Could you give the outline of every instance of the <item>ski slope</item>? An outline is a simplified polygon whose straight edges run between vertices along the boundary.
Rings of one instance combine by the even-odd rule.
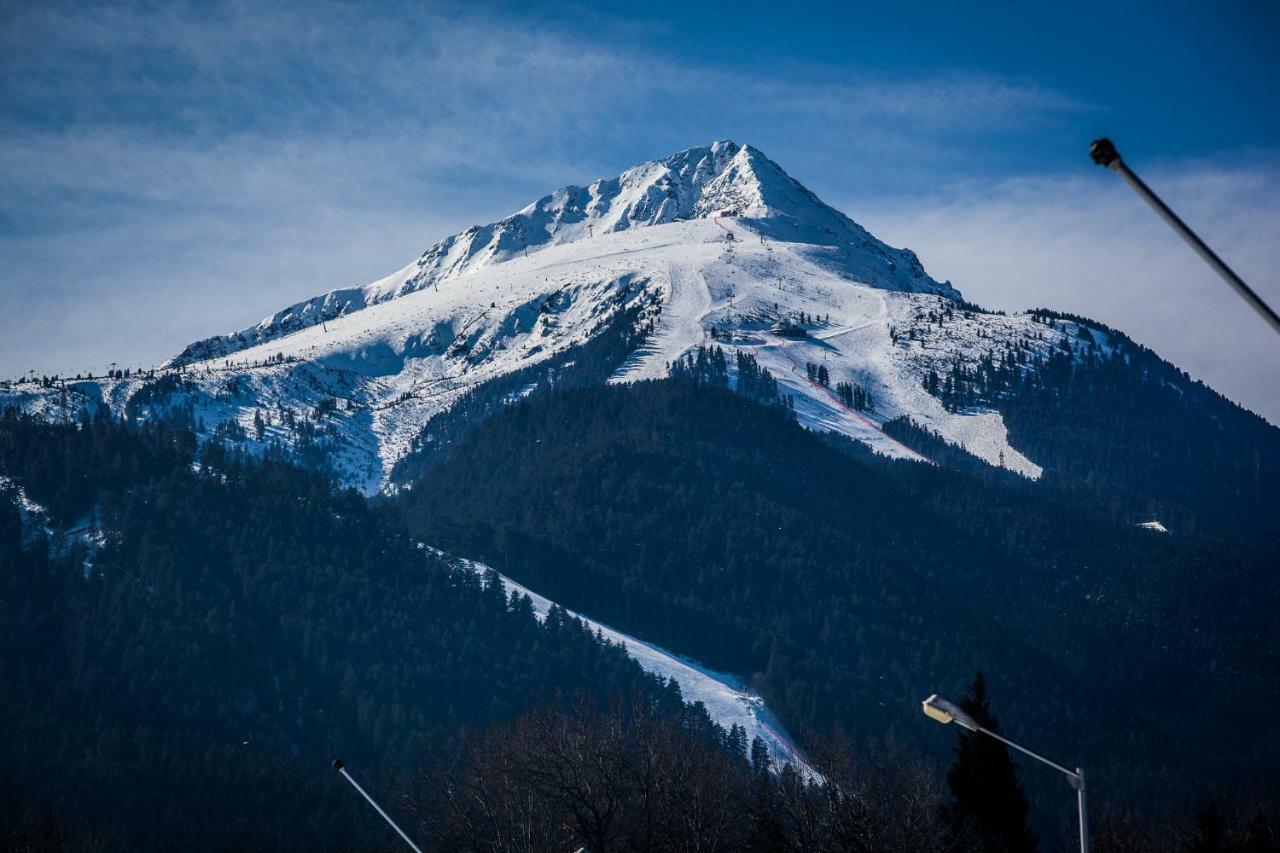
[[[776,769],[788,763],[807,776],[818,779],[818,775],[759,696],[751,692],[740,677],[714,671],[570,610],[565,613],[581,620],[594,631],[599,631],[608,641],[622,646],[643,669],[663,679],[675,679],[686,702],[701,702],[711,719],[726,730],[735,725],[743,727],[749,742],[758,736],[766,746]],[[530,598],[536,617],[543,621],[554,602],[498,573],[507,595],[517,592]],[[464,559],[456,561],[482,577],[491,570],[487,565]],[[454,559],[437,549],[419,545],[425,550],[442,557]]]

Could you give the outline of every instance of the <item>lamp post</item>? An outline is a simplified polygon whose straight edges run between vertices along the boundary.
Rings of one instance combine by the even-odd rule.
[[[972,717],[953,703],[934,694],[922,702],[922,707],[925,715],[938,722],[945,724],[953,722],[968,730],[989,736],[1055,769],[1065,775],[1077,794],[1080,849],[1081,853],[1089,853],[1085,781],[1083,769],[1078,767],[1073,771],[1001,735],[982,726]]]
[[[1110,139],[1104,137],[1093,141],[1090,147],[1090,155],[1094,162],[1116,173],[1186,242],[1229,284],[1246,303],[1276,331],[1280,334],[1280,316],[1195,234],[1124,162]]]
[[[333,767],[341,775],[367,800],[378,813],[400,836],[416,853],[424,853],[400,827],[347,771],[343,761],[338,759],[333,761]]]

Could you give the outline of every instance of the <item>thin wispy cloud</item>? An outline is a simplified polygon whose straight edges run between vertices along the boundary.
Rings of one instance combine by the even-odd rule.
[[[106,7],[81,14],[30,9],[9,27],[13,48],[24,29],[43,49],[17,49],[6,64],[1,93],[15,120],[0,138],[5,189],[26,199],[84,193],[160,201],[202,194],[216,200],[247,185],[246,176],[272,170],[281,185],[294,180],[285,160],[297,158],[297,171],[313,164],[322,180],[373,182],[375,189],[416,180],[424,193],[459,169],[473,182],[513,179],[548,190],[591,169],[616,171],[621,161],[609,153],[620,146],[642,158],[726,134],[719,128],[785,127],[822,121],[831,135],[846,134],[844,150],[881,149],[890,139],[902,151],[921,144],[913,135],[922,127],[961,132],[1026,125],[1080,105],[1063,95],[980,75],[901,81],[875,76],[847,83],[789,82],[673,61],[553,31],[532,31],[508,19],[407,9],[401,15],[371,18],[352,5],[173,11]],[[236,162],[250,159],[263,164],[258,169]],[[334,169],[332,158],[344,159],[346,169]]]

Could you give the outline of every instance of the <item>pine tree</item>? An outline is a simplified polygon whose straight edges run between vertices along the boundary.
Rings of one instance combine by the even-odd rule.
[[[745,762],[748,758],[747,750],[748,744],[745,730],[742,726],[735,723],[731,727],[725,737],[725,746],[729,753],[737,759]]]
[[[1038,844],[1027,824],[1029,805],[1018,777],[1017,769],[1004,744],[984,734],[965,730],[961,733],[954,751],[955,758],[946,778],[954,799],[944,813],[957,848],[974,853],[1035,853]],[[986,729],[999,733],[999,723],[991,709],[984,675],[978,672],[965,697],[960,702],[960,707]]]
[[[772,767],[772,760],[767,746],[758,735],[752,738],[750,753],[750,760],[753,770],[758,774],[768,774]]]

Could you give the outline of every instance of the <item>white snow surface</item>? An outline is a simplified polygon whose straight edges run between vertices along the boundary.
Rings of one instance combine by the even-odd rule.
[[[664,679],[674,679],[680,687],[683,698],[688,702],[701,702],[712,720],[727,730],[734,725],[743,727],[749,743],[758,736],[766,746],[776,769],[789,762],[800,772],[813,779],[820,778],[780,723],[769,710],[761,697],[749,690],[742,678],[708,669],[691,660],[682,657],[565,608],[567,614],[578,619],[611,642],[623,646],[629,655],[645,670]],[[513,591],[529,597],[535,614],[540,620],[544,619],[554,602],[497,572],[508,597]],[[462,558],[460,564],[482,576],[491,571],[490,566]],[[439,556],[454,559],[440,550],[426,546],[420,546]]]
[[[335,290],[285,308],[251,328],[193,343],[171,361],[175,365],[225,356],[303,328],[438,285],[512,259],[581,240],[724,212],[751,213],[767,230],[839,250],[845,265],[856,267],[863,281],[883,287],[955,294],[949,286],[929,279],[913,252],[887,247],[845,216],[826,205],[756,149],[726,140],[632,167],[615,178],[597,180],[586,186],[567,186],[494,223],[469,228],[434,245],[411,264],[369,285]]]
[[[0,474],[0,498],[8,498],[17,509],[22,535],[22,545],[28,545],[40,535],[48,530],[47,512],[42,505],[30,500],[21,484],[6,476]]]
[[[0,475],[0,499],[10,499],[18,512],[21,531],[21,543],[24,548],[31,545],[43,537],[47,539],[50,555],[56,558],[67,556],[78,545],[84,546],[82,569],[86,581],[90,576],[94,557],[108,542],[109,536],[95,522],[95,513],[91,511],[75,521],[69,528],[55,529],[50,520],[47,508],[30,499],[22,485],[8,476]]]
[[[330,463],[344,480],[368,493],[397,488],[391,472],[429,421],[479,384],[562,354],[598,334],[621,310],[634,309],[655,331],[612,377],[618,382],[664,377],[669,363],[691,348],[708,343],[752,352],[794,399],[797,418],[808,427],[841,432],[892,458],[923,458],[880,430],[884,422],[903,414],[987,461],[1035,478],[1042,469],[1011,445],[1001,415],[993,410],[949,411],[922,387],[925,374],[976,362],[991,349],[1022,342],[1044,351],[1088,334],[1093,345],[1107,347],[1105,333],[1063,322],[1051,327],[1025,316],[959,311],[956,290],[929,277],[909,250],[890,248],[817,198],[751,146],[719,142],[635,167],[614,178],[559,190],[499,222],[443,240],[401,271],[364,287],[339,290],[293,306],[244,331],[192,344],[148,377],[85,380],[47,389],[32,381],[0,385],[0,405],[15,405],[56,421],[102,405],[144,418],[175,405],[190,408],[205,437],[226,435],[252,449],[320,442],[330,446]],[[860,413],[843,406],[830,389],[843,380],[870,391],[874,407]],[[770,327],[805,315],[806,338],[779,337]],[[808,361],[828,367],[831,388],[807,381]],[[948,306],[955,308],[944,324],[927,319]],[[182,384],[157,395],[156,378]]]

